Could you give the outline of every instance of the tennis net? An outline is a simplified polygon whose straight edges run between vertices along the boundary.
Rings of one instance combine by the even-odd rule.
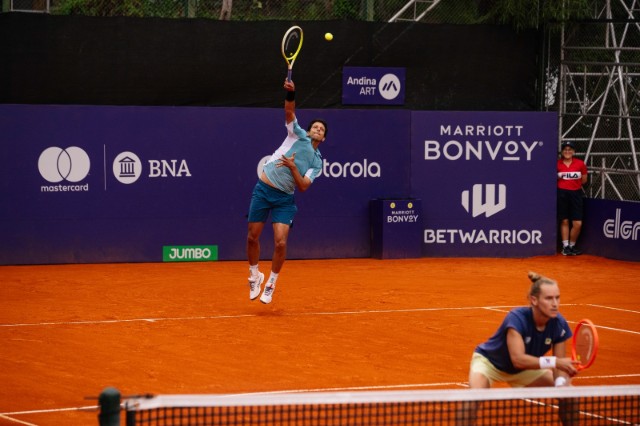
[[[581,387],[472,390],[441,390],[380,392],[320,392],[277,394],[205,395],[163,395],[129,398],[124,401],[127,426],[150,425],[156,426],[261,425],[450,425],[640,425],[640,386],[587,386]]]

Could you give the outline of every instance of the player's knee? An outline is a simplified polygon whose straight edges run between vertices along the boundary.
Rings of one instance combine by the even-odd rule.
[[[552,370],[545,370],[543,375],[542,375],[532,382],[527,385],[526,387],[552,387],[555,385]]]
[[[275,249],[278,250],[286,250],[286,248],[287,244],[286,239],[278,239],[274,241],[275,247]]]
[[[491,381],[485,375],[478,372],[472,371],[469,375],[469,387],[473,389],[484,388],[491,388]]]
[[[247,243],[250,244],[255,244],[259,242],[259,234],[249,233],[247,236]]]

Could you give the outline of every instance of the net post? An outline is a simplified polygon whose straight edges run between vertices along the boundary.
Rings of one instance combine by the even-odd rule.
[[[107,387],[100,393],[99,400],[100,412],[98,416],[100,426],[120,426],[120,411],[121,393],[115,388],[111,387]]]

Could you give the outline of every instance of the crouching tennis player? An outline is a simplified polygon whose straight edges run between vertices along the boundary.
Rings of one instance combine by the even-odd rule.
[[[472,356],[469,377],[469,385],[471,389],[490,388],[494,382],[503,382],[516,387],[565,386],[570,384],[572,377],[577,374],[577,361],[573,361],[567,353],[567,342],[572,336],[572,332],[566,320],[559,312],[560,292],[558,282],[530,271],[528,275],[531,284],[528,296],[529,306],[514,308],[507,314],[497,331],[485,342],[477,346]],[[471,404],[463,414],[466,421],[462,424],[474,424],[477,405]],[[552,356],[546,355],[551,351]]]

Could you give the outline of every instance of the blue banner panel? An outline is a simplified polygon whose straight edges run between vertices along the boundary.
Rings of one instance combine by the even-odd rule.
[[[343,67],[342,88],[342,103],[346,105],[403,105],[405,98],[405,76],[406,72],[405,68],[371,67]]]
[[[55,106],[0,105],[0,141],[4,154],[0,160],[0,241],[0,264],[151,262],[163,260],[163,247],[217,246],[219,260],[238,260],[246,257],[246,214],[261,160],[272,153],[285,138],[284,113],[281,109],[160,107]],[[327,139],[320,147],[324,159],[323,172],[307,192],[296,195],[299,211],[290,235],[289,258],[369,257],[369,200],[375,197],[409,197],[410,113],[405,111],[298,110],[298,119],[305,126],[310,118],[321,117],[328,121]],[[267,225],[262,239],[263,257],[270,258],[273,247],[271,227]]]
[[[392,200],[379,200],[371,200],[371,256],[382,259],[401,258],[422,258],[422,244],[421,240],[422,228],[422,201],[418,199]]]
[[[424,220],[423,251],[424,256],[465,257],[525,257],[555,253],[556,180],[554,167],[557,156],[557,115],[553,113],[527,112],[412,112],[412,191],[415,197],[423,199],[423,216]]]
[[[578,245],[585,254],[590,254],[619,260],[640,261],[640,203],[608,200],[590,199],[585,199],[583,223]]]

